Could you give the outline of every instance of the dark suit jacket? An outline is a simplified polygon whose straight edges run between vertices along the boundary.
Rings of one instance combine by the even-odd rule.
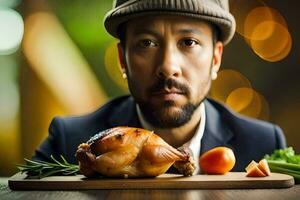
[[[265,154],[270,154],[276,149],[283,148],[286,146],[284,136],[280,128],[273,124],[245,117],[233,112],[224,106],[210,99],[204,100],[206,111],[206,121],[204,134],[201,143],[201,153],[218,146],[226,146],[232,149],[236,157],[236,164],[233,171],[244,171],[244,169],[251,160],[259,161]],[[76,159],[74,155],[79,144],[88,140],[92,136],[100,131],[117,126],[122,126],[141,127],[136,111],[135,100],[130,96],[123,96],[109,102],[93,113],[83,116],[76,117],[54,118],[49,129],[49,136],[36,151],[32,159],[39,160],[44,160],[49,161],[51,154],[58,158],[62,154],[70,163],[77,163]]]

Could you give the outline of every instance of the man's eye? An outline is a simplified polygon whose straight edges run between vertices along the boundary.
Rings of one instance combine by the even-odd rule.
[[[144,47],[153,47],[157,46],[154,42],[148,39],[145,39],[139,42],[139,46]]]
[[[184,39],[181,43],[181,45],[189,47],[195,46],[195,45],[199,44],[196,40],[190,39]]]

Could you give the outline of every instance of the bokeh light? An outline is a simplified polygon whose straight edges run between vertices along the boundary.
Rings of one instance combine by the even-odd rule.
[[[105,68],[109,76],[118,86],[124,90],[128,90],[127,82],[123,79],[122,74],[122,72],[118,57],[117,41],[113,41],[107,48],[105,52],[104,58]]]
[[[230,93],[236,89],[245,87],[246,88],[251,88],[251,84],[249,80],[244,76],[240,73],[236,71],[228,69],[224,70],[223,70],[218,73],[218,78],[214,81],[213,81],[210,93],[210,96],[215,99],[224,103],[225,103]]]
[[[269,12],[264,12],[262,16],[253,18],[254,19],[250,18],[251,20],[250,22],[246,23],[245,22],[248,16],[248,22],[249,20],[248,14],[254,9],[258,7],[264,7],[265,3],[261,0],[250,0],[252,1],[246,0],[231,0],[230,3],[230,8],[231,12],[234,16],[236,21],[236,32],[245,37],[245,38],[249,38],[251,34],[252,33],[245,32],[245,30],[253,30],[253,29],[257,24],[261,22],[261,20],[266,18],[271,19],[271,13]]]
[[[230,93],[225,103],[235,111],[241,114],[245,115],[249,117],[265,120],[269,120],[269,106],[266,100],[263,96],[253,89],[251,88],[238,88]]]
[[[274,62],[279,61],[283,59],[289,54],[292,47],[292,38],[287,28],[280,24],[272,21],[267,21],[260,24],[256,27],[255,28],[252,34],[254,38],[258,38],[265,34],[266,30],[273,30],[271,34],[266,38],[263,40],[250,39],[250,44],[254,52],[261,58],[270,62]]]
[[[225,103],[233,109],[234,111],[239,112],[240,112],[246,108],[250,105],[254,98],[255,92],[253,89],[249,88],[241,87],[243,88],[238,88],[232,91],[228,96]]]
[[[269,119],[269,106],[267,102],[263,96],[253,89],[252,88],[248,88],[242,87],[244,88],[239,88],[231,92],[226,100],[226,104],[235,111],[241,114],[245,115],[249,117],[266,120]]]
[[[14,53],[18,48],[22,40],[24,29],[23,19],[19,13],[9,8],[0,8],[0,55],[6,55]]]
[[[269,118],[269,105],[265,98],[260,94],[252,88],[250,81],[244,76],[240,73],[233,70],[227,69],[219,72],[218,77],[212,84],[210,93],[210,97],[225,104],[235,111],[246,116],[259,119],[268,120]]]
[[[261,7],[257,7],[251,10],[248,14],[245,20],[244,25],[244,32],[243,36],[247,39],[252,40],[263,40],[267,39],[272,35],[275,30],[276,32],[275,26],[272,26],[272,24],[269,25],[264,27],[264,31],[261,31],[260,34],[253,34],[253,33],[257,27],[266,22],[273,22],[279,24],[280,24],[285,27],[287,27],[286,21],[285,20],[281,14],[276,10],[272,8],[265,6]]]
[[[225,103],[235,111],[239,113],[243,114],[247,116],[256,118],[259,116],[261,108],[261,104],[260,99],[258,95],[253,89],[249,88],[238,88],[230,93]]]
[[[270,62],[274,62],[279,61],[285,58],[289,53],[292,47],[292,38],[289,32],[288,27],[286,21],[279,11],[267,6],[263,1],[257,0],[252,1],[242,0],[233,0],[231,4],[231,10],[235,17],[237,22],[237,32],[243,36],[245,40],[248,44],[259,57],[265,60]]]
[[[252,97],[250,102],[243,110],[239,111],[239,113],[245,115],[249,117],[256,118],[260,115],[261,107],[261,100],[259,94],[254,90],[250,88],[246,88],[246,89],[243,88],[242,90],[252,90]],[[239,97],[241,97],[240,94]]]

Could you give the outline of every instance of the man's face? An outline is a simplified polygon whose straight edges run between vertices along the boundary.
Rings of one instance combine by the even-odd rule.
[[[133,20],[127,23],[126,28],[125,53],[119,44],[120,58],[122,66],[126,71],[130,92],[135,99],[147,121],[157,128],[173,128],[181,126],[188,122],[195,111],[208,93],[211,83],[211,70],[219,70],[222,52],[222,43],[218,42],[214,50],[212,39],[213,35],[211,26],[204,22],[190,18],[174,16],[160,16],[158,17],[150,17]]]

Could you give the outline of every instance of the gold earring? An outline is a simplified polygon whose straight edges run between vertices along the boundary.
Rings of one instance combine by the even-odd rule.
[[[218,75],[217,76],[217,72],[213,71],[211,75],[211,79],[214,80],[216,80]]]
[[[125,72],[122,74],[123,79],[127,79],[127,76]]]

